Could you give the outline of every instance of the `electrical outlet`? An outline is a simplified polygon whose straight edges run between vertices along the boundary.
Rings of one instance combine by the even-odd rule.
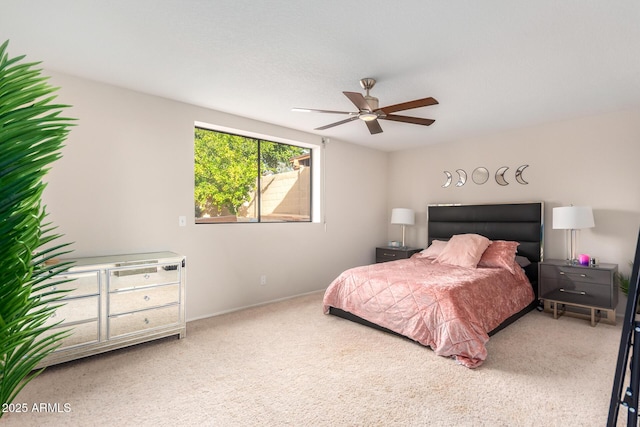
[[[179,216],[178,223],[180,227],[185,227],[186,225],[186,216]]]
[[[261,275],[260,278],[260,285],[264,285],[263,286],[267,284],[267,276],[265,275]]]

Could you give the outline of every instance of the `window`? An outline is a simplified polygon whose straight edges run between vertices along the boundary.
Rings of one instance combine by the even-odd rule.
[[[194,142],[194,175],[195,181],[194,194],[196,223],[265,222],[311,222],[312,150],[304,147],[196,127]]]

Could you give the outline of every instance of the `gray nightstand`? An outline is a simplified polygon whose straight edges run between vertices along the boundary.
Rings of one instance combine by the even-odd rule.
[[[618,264],[601,264],[594,267],[568,264],[565,260],[551,260],[539,262],[539,297],[544,300],[545,311],[553,312],[554,318],[558,318],[558,311],[561,310],[561,314],[573,315],[579,317],[589,318],[592,326],[596,326],[596,313],[601,317],[603,312],[606,313],[606,321],[612,324],[616,323],[616,308],[618,301],[618,286],[614,276],[618,270]],[[567,311],[567,307],[575,308],[577,310]]]
[[[412,248],[404,247],[406,248],[396,247],[377,247],[376,250],[376,263],[378,263],[410,258],[415,253],[422,251],[422,248]]]

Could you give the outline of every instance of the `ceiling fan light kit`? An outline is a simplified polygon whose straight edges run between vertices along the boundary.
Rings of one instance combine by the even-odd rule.
[[[358,115],[358,118],[364,121],[368,121],[375,120],[379,117],[374,113],[370,113],[366,112]]]
[[[380,108],[378,98],[372,96],[368,93],[375,86],[376,80],[372,78],[364,78],[360,80],[360,85],[367,92],[364,96],[360,93],[356,92],[342,92],[358,109],[358,112],[351,112],[327,110],[321,110],[305,108],[293,108],[292,111],[299,112],[314,112],[336,114],[347,114],[349,118],[313,129],[316,130],[323,130],[353,121],[359,119],[365,122],[371,134],[383,133],[383,131],[378,121],[378,119],[428,126],[434,123],[436,120],[392,114],[396,112],[439,104],[433,97],[424,98]]]

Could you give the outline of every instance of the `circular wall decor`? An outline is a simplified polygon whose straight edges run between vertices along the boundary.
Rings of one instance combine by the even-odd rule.
[[[446,182],[441,186],[444,188],[449,187],[452,181],[452,174],[448,171],[444,171],[444,172],[446,176]]]
[[[523,185],[529,184],[528,183],[522,176],[523,171],[530,165],[520,165],[522,166],[518,167],[515,173],[515,178],[517,182]]]
[[[509,184],[504,177],[504,175],[509,168],[510,167],[501,167],[496,171],[495,178],[496,181],[499,185],[504,186],[509,185]]]
[[[489,172],[486,168],[482,167],[478,167],[473,171],[472,176],[472,178],[473,182],[479,185],[481,185],[485,183],[489,178]]]

